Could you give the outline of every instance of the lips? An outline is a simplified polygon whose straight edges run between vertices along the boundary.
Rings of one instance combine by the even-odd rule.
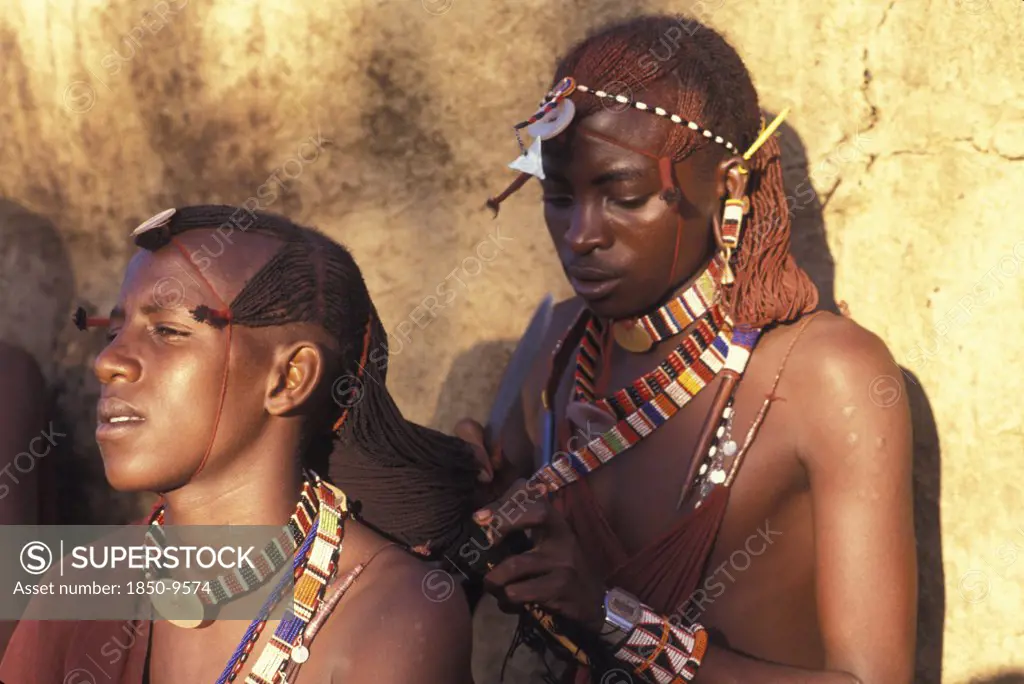
[[[566,268],[566,272],[576,293],[584,299],[593,300],[605,297],[613,291],[621,279],[617,274],[599,267],[573,265]]]
[[[134,406],[116,397],[107,397],[100,400],[97,406],[97,422],[96,435],[97,439],[108,439],[126,434],[145,423],[145,417]]]

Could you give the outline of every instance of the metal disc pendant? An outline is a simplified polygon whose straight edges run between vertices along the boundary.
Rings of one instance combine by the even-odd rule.
[[[208,624],[205,605],[197,594],[182,594],[174,593],[169,579],[165,578],[156,581],[165,587],[164,593],[154,592],[150,599],[156,611],[172,624],[178,627],[186,629],[195,629]]]
[[[613,335],[615,340],[618,345],[629,352],[638,353],[643,353],[649,351],[653,346],[653,342],[644,328],[631,321],[621,321],[613,324]]]
[[[709,478],[710,482],[716,485],[723,484],[726,478],[725,472],[721,470],[715,470],[711,472]]]
[[[307,661],[310,653],[307,647],[301,644],[291,649],[291,660],[301,664]]]

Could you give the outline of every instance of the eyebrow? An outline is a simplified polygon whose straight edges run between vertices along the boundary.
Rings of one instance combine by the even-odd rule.
[[[618,169],[613,169],[601,174],[593,179],[591,184],[595,186],[599,186],[617,182],[627,182],[644,178],[649,174],[646,170],[634,167],[625,167]],[[569,184],[568,180],[565,176],[558,173],[547,173],[547,177],[554,182],[564,184]]]
[[[180,305],[171,307],[167,306],[160,306],[154,303],[150,304],[147,304],[140,307],[140,312],[144,315],[152,315],[163,310],[171,310],[185,308]],[[110,319],[123,319],[125,315],[124,307],[116,306],[110,311]]]

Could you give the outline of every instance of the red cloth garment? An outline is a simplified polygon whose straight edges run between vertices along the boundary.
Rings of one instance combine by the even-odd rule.
[[[151,622],[140,620],[117,621],[20,621],[0,663],[0,682],[7,684],[92,684],[96,682],[106,682],[110,684],[140,684],[144,682],[146,660]]]
[[[610,525],[586,480],[582,479],[560,491],[555,504],[566,517],[575,534],[586,557],[604,579],[607,587],[619,587],[638,597],[642,602],[662,614],[675,617],[674,622],[682,621],[688,600],[700,583],[726,510],[730,490],[721,486],[713,490],[700,508],[689,513],[664,535],[630,557]],[[589,682],[589,672],[581,667],[570,675],[577,684]]]

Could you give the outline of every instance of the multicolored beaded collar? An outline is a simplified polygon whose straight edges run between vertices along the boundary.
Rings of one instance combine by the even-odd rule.
[[[167,618],[171,624],[190,629],[207,625],[213,620],[217,607],[255,590],[277,574],[311,530],[318,511],[318,500],[311,478],[307,477],[295,511],[282,531],[266,545],[252,561],[252,565],[238,568],[227,574],[204,583],[210,590],[187,594],[174,591],[170,586],[171,580],[150,570],[146,570],[146,579],[165,585],[166,591],[157,590],[152,599],[157,612],[165,616],[187,614],[186,618]],[[159,547],[165,545],[166,537],[163,529],[165,506],[159,506],[151,516],[150,527],[146,534],[147,542]]]
[[[606,352],[607,343],[602,333],[608,329],[593,316],[589,321],[577,356],[572,401],[591,404],[620,420],[632,413],[665,392],[690,370],[694,369],[697,362],[722,334],[728,320],[720,306],[714,305],[693,324],[693,328],[657,367],[627,386],[603,398],[596,398],[594,368],[600,363]]]
[[[617,321],[612,324],[613,334],[617,343],[626,350],[636,353],[642,353],[650,350],[658,342],[677,335],[703,316],[718,297],[718,283],[726,266],[717,254],[691,285],[669,302],[652,313],[634,319]]]
[[[556,348],[552,372],[543,400],[546,411],[545,422],[546,453],[551,454],[551,461],[532,476],[531,484],[544,486],[549,493],[558,490],[590,473],[650,435],[679,411],[725,368],[742,375],[761,330],[751,329],[734,329],[730,320],[726,317],[724,327],[698,358],[688,365],[660,392],[602,434],[592,439],[578,449],[559,451],[555,448],[554,413],[550,398],[554,396],[561,374],[558,359],[566,348],[573,349],[576,343],[566,344],[574,336],[573,331],[589,320],[589,314],[581,318]]]
[[[322,605],[326,588],[335,575],[344,537],[344,523],[350,515],[345,493],[311,473],[305,484],[301,499],[286,529],[288,537],[301,543],[292,558],[292,571],[281,578],[248,628],[217,680],[217,684],[234,682],[253,650],[270,616],[290,583],[294,582],[293,606],[287,610],[271,640],[264,648],[247,679],[245,684],[274,684],[290,660],[300,664],[309,659],[307,632]],[[152,515],[152,525],[159,526],[163,521],[163,506]],[[342,584],[346,590],[357,574]]]

